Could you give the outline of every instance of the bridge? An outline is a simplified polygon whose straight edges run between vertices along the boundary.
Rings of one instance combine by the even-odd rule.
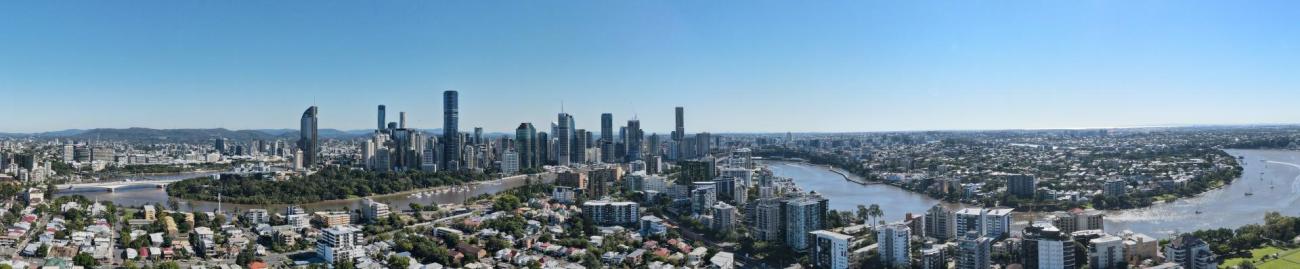
[[[120,188],[126,188],[146,186],[150,186],[158,188],[165,188],[168,184],[183,180],[181,179],[152,179],[148,180],[122,181],[102,182],[86,183],[64,184],[56,185],[56,189],[61,192],[103,191],[112,192]]]

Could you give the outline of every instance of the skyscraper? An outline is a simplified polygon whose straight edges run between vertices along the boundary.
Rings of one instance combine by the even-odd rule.
[[[482,137],[483,133],[483,128],[481,127],[476,127],[472,130],[474,131],[473,141],[475,145],[483,144],[483,142],[484,142]]]
[[[559,113],[557,116],[558,123],[556,133],[554,134],[557,140],[556,152],[557,154],[557,164],[562,166],[569,165],[572,159],[571,155],[573,150],[572,145],[573,140],[571,127],[572,116],[566,113]]]
[[[588,160],[585,158],[586,146],[588,143],[588,132],[584,129],[577,129],[574,133],[574,143],[571,145],[572,149],[571,155],[573,159],[573,162],[580,163],[586,163]]]
[[[460,141],[460,134],[458,130],[458,92],[453,90],[444,91],[444,103],[443,101],[444,110],[443,141],[444,145],[443,150],[442,167],[449,169],[455,169],[458,165],[461,154]]]
[[[403,110],[402,112],[399,112],[399,128],[402,129],[407,129],[406,120],[406,114]]]
[[[675,130],[672,135],[672,139],[676,141],[680,141],[684,139],[685,135],[684,124],[684,107],[675,107]]]
[[[618,159],[614,152],[613,141],[614,137],[613,130],[613,117],[611,113],[603,113],[601,116],[601,128],[599,145],[601,156],[601,161],[607,163],[614,163]]]
[[[376,130],[381,130],[385,129],[386,121],[385,116],[386,118],[386,106],[384,105],[378,105],[378,114],[377,125]]]
[[[628,121],[625,144],[626,148],[627,146],[625,160],[628,162],[642,160],[642,141],[644,136],[640,126],[639,120],[634,119]]]
[[[520,124],[516,131],[516,151],[519,157],[519,166],[521,169],[532,168],[538,164],[537,157],[537,135],[535,129],[531,123],[524,122]]]
[[[319,145],[317,120],[318,114],[318,108],[315,106],[310,106],[303,114],[300,121],[300,138],[298,142],[298,146],[303,152],[303,161],[302,166],[309,167],[313,165],[317,162],[317,158],[320,151]]]

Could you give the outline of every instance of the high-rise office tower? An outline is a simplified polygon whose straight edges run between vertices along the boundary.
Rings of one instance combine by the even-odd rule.
[[[403,110],[402,112],[399,112],[399,128],[402,129],[407,129],[406,120],[406,114]]]
[[[364,145],[362,151],[362,163],[366,169],[374,169],[374,161],[377,147],[372,138],[364,141]]]
[[[378,105],[378,117],[376,130],[381,130],[385,129],[386,121],[385,116],[386,118],[386,106],[384,105]]]
[[[599,144],[602,162],[609,163],[614,163],[617,159],[614,152],[615,151],[613,146],[614,142],[613,125],[613,117],[612,113],[603,113],[601,116],[601,128]]]
[[[481,127],[476,127],[472,130],[474,130],[474,138],[473,140],[475,145],[483,144],[484,143],[482,135],[483,135],[483,128]]]
[[[585,157],[586,147],[588,140],[588,132],[584,129],[578,129],[573,133],[575,134],[574,143],[572,146],[572,150],[573,162],[580,163],[584,163],[588,161]]]
[[[318,110],[317,106],[310,106],[303,114],[300,121],[300,138],[298,142],[299,149],[303,151],[303,159],[302,166],[309,167],[316,163],[318,155],[320,151],[318,136],[318,128],[317,124]]]
[[[662,154],[660,146],[660,139],[657,133],[653,133],[653,134],[649,136],[646,142],[645,148],[645,152],[646,156],[661,156]]]
[[[572,118],[573,117],[566,113],[560,113],[556,116],[558,121],[556,133],[554,134],[557,140],[556,144],[557,162],[558,165],[569,165],[572,159],[572,132],[570,129]]]
[[[217,152],[221,153],[225,153],[226,151],[226,144],[227,140],[224,138],[216,138],[214,142],[214,147]]]
[[[535,145],[535,158],[536,162],[535,165],[539,167],[543,165],[549,164],[552,160],[552,156],[551,139],[547,132],[538,132],[536,136]]]
[[[675,130],[671,138],[676,141],[680,141],[685,138],[684,121],[684,107],[675,107]]]
[[[521,169],[532,168],[538,164],[537,157],[537,150],[538,144],[536,131],[532,124],[526,122],[520,124],[516,131],[516,151],[519,157],[519,166]]]
[[[442,139],[444,144],[443,151],[442,166],[446,169],[455,169],[458,165],[461,154],[460,140],[460,134],[458,130],[458,92],[453,90],[444,91],[444,98],[443,102],[444,112],[443,137]]]
[[[625,139],[626,153],[625,160],[628,162],[642,160],[642,147],[643,149],[642,141],[644,136],[640,126],[639,120],[634,119],[628,121],[627,126],[626,138]]]

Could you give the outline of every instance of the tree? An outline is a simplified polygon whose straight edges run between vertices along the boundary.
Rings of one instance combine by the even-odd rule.
[[[865,225],[866,224],[867,224],[868,219],[871,214],[868,208],[864,205],[859,204],[858,206],[857,204],[856,214],[857,218],[861,219]]]
[[[253,246],[257,244],[247,244],[249,245],[239,252],[236,258],[236,264],[247,267],[248,264],[254,261],[255,255]]]
[[[97,261],[96,261],[94,257],[87,253],[82,252],[76,255],[73,260],[75,265],[76,265],[88,268],[92,268],[99,265]]]
[[[521,202],[519,198],[513,195],[509,194],[502,194],[496,198],[493,207],[493,211],[511,211],[518,208],[522,206]]]
[[[388,268],[409,268],[409,261],[407,258],[396,255],[390,255],[387,260]]]
[[[345,261],[340,261],[335,263],[334,266],[335,269],[355,269],[355,265],[352,261],[348,260],[343,260]]]
[[[868,209],[868,213],[873,219],[878,220],[879,218],[884,216],[883,210],[881,208],[878,204],[871,204],[869,208]]]
[[[154,268],[161,269],[180,269],[180,265],[173,261],[169,261],[158,265],[158,266]]]

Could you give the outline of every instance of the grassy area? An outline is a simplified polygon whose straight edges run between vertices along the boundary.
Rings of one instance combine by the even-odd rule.
[[[1273,269],[1300,268],[1300,249],[1285,250],[1274,247],[1266,247],[1262,248],[1251,250],[1252,257],[1248,259],[1246,258],[1237,258],[1225,260],[1220,266],[1220,268],[1232,268],[1245,260],[1256,261],[1256,267],[1263,269]],[[1273,254],[1279,254],[1279,259],[1270,259],[1264,262],[1258,262],[1260,259]]]
[[[1270,261],[1259,266],[1259,268],[1266,269],[1271,269],[1294,268],[1300,267],[1300,249],[1286,251],[1285,253],[1281,254],[1279,259]]]
[[[1257,261],[1264,257],[1264,256],[1274,254],[1282,251],[1283,250],[1272,246],[1250,250],[1252,254],[1250,258],[1234,258],[1225,260],[1220,266],[1220,268],[1231,268],[1237,265],[1242,261],[1249,260],[1253,261]]]

